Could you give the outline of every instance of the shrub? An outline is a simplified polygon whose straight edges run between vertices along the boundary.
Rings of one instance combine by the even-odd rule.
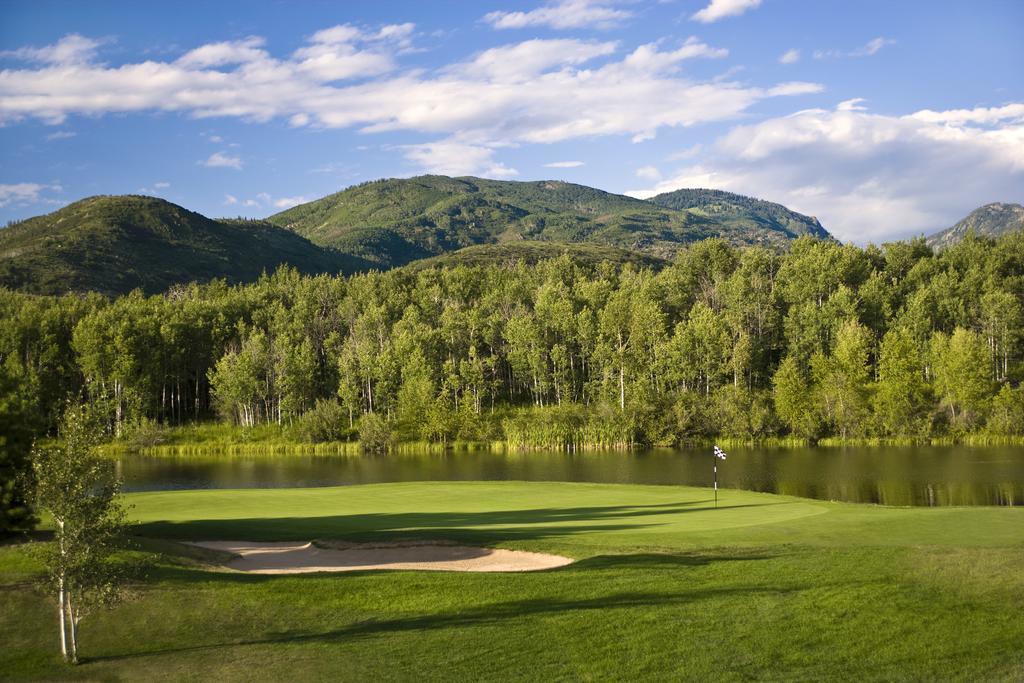
[[[143,417],[126,425],[121,437],[125,445],[130,449],[140,449],[160,445],[167,440],[166,428],[155,420]]]
[[[1004,436],[1014,436],[1024,434],[1024,387],[1012,388],[1008,384],[1003,386],[997,395],[992,399],[991,410],[987,425],[988,431],[994,434]]]
[[[359,423],[359,434],[361,450],[368,453],[383,453],[391,449],[393,438],[391,428],[386,420],[376,413],[368,413],[361,417]]]
[[[309,443],[333,442],[347,440],[352,436],[352,431],[349,426],[347,410],[335,400],[318,400],[314,407],[297,419],[292,428],[292,433],[297,440]]]

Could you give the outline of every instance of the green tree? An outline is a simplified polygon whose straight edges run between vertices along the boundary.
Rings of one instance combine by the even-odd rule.
[[[773,378],[774,399],[775,409],[778,416],[797,437],[813,440],[820,434],[820,414],[815,394],[815,389],[806,371],[795,357],[789,356],[783,360]]]
[[[98,454],[99,432],[95,420],[88,409],[70,405],[62,422],[59,442],[33,451],[33,479],[36,505],[51,515],[55,529],[54,539],[43,552],[50,594],[57,597],[61,651],[66,661],[78,663],[78,631],[81,620],[95,608],[112,604],[120,596],[120,575],[109,559],[121,540],[125,513],[118,499],[120,484],[115,473],[113,461]]]
[[[1016,436],[1024,434],[1024,387],[1013,388],[1008,384],[1004,384],[992,401],[992,405],[987,425],[989,432],[1003,436]]]
[[[873,403],[876,422],[881,433],[892,436],[905,435],[924,435],[929,428],[929,389],[925,377],[925,363],[919,345],[910,331],[901,326],[887,332],[880,345],[878,377],[873,396]]]
[[[1014,356],[1020,333],[1021,309],[1019,298],[1008,291],[992,287],[981,299],[981,305],[984,331],[990,351],[994,378],[998,381],[1006,380],[1009,372],[1010,359]]]
[[[16,378],[4,365],[0,365],[0,538],[15,532],[30,528],[36,521],[29,504],[31,492],[25,489],[29,487],[30,454],[33,436],[30,400],[20,388]]]
[[[849,320],[838,330],[831,356],[817,355],[812,359],[812,367],[819,389],[818,394],[827,420],[833,424],[843,438],[864,435],[864,428],[868,415],[868,397],[870,374],[869,357],[871,340],[869,330],[854,320]]]
[[[935,375],[935,388],[943,405],[949,409],[951,422],[959,426],[970,427],[982,411],[992,385],[990,355],[984,339],[978,333],[958,327],[950,337],[938,332],[933,336],[930,352]]]

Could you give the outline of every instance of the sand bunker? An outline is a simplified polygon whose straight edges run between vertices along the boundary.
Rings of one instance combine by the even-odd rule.
[[[570,558],[539,553],[431,543],[351,544],[336,542],[266,542],[210,541],[191,543],[199,547],[231,553],[238,556],[224,565],[230,569],[259,574],[285,574],[319,572],[336,572],[370,570],[417,570],[440,571],[491,572],[532,571],[564,566],[573,562]]]

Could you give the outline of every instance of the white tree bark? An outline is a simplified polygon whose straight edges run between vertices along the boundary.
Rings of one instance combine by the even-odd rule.
[[[71,662],[76,664],[78,663],[77,648],[77,623],[78,619],[75,615],[74,609],[70,598],[70,594],[66,595],[67,605],[67,611],[69,619],[70,646],[70,652]]]
[[[60,624],[60,641],[62,657],[66,662],[68,659],[68,655],[66,629],[66,604],[63,577],[59,582],[59,609],[58,609]]]
[[[61,654],[66,662],[68,659],[67,636],[66,632],[67,616],[67,605],[65,587],[65,580],[62,568],[61,575],[58,579],[60,631]],[[64,557],[66,553],[64,545],[63,535],[64,521],[60,519],[56,520],[60,537],[60,545],[61,567],[64,566]]]

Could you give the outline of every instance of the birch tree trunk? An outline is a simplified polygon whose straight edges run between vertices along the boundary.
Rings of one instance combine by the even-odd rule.
[[[66,595],[67,605],[67,613],[69,621],[70,631],[70,653],[71,661],[74,665],[78,663],[77,646],[77,623],[78,619],[75,615],[74,608],[71,602],[70,594]]]
[[[67,604],[65,588],[65,578],[63,572],[64,560],[66,553],[63,536],[64,521],[61,519],[56,520],[60,537],[61,574],[58,579],[60,634],[61,652],[65,661],[68,661],[67,635],[66,631],[67,617]]]
[[[68,654],[66,628],[67,621],[66,616],[66,603],[63,576],[59,581],[59,606],[58,610],[60,623],[60,643],[62,656],[64,661],[68,661]]]
[[[619,381],[620,395],[620,410],[624,410],[625,399],[624,384],[624,365],[620,365]]]

